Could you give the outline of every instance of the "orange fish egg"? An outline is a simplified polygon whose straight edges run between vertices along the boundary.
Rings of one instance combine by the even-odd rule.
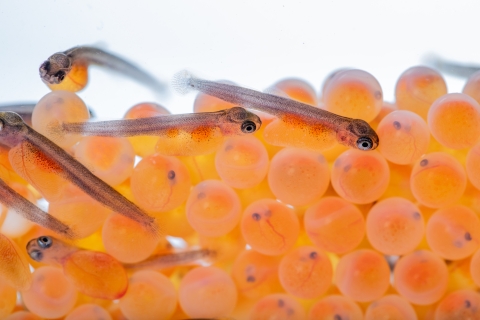
[[[216,237],[224,235],[233,230],[240,220],[241,210],[241,206],[239,198],[233,190],[223,182],[215,180],[206,180],[195,186],[191,191],[186,204],[186,212],[187,218],[191,226],[201,235],[212,237]]]
[[[376,151],[368,152],[352,149],[350,149],[341,154],[336,160],[332,169],[331,178],[333,187],[339,196],[350,202],[358,204],[365,204],[370,203],[378,199],[386,191],[390,177],[390,173],[388,165],[385,159]]]
[[[383,93],[379,83],[371,74],[362,70],[351,69],[337,72],[332,77],[325,88],[323,96],[323,100],[326,110],[345,117],[364,120],[368,122],[374,119],[380,111],[383,101]]]
[[[22,298],[25,305],[30,311],[44,318],[57,318],[62,317],[68,313],[74,306],[77,299],[77,292],[74,286],[63,273],[61,269],[49,266],[45,266],[36,269],[33,274],[33,278],[32,285],[30,289],[22,292]]]
[[[152,117],[171,114],[167,109],[160,105],[155,103],[139,103],[130,108],[125,114],[124,119],[136,119],[141,118]],[[155,146],[158,140],[158,136],[137,136],[133,137],[127,137],[134,149],[136,155],[141,157],[145,157],[154,153],[155,153]]]
[[[478,248],[480,244],[480,220],[474,211],[464,206],[457,205],[438,210],[432,215],[428,221],[426,231],[426,238],[429,245],[433,252],[445,259],[452,260],[459,260],[467,257],[473,254]]]
[[[189,173],[185,166],[177,158],[164,156],[160,154],[155,154],[144,158],[137,164],[131,177],[131,189],[134,197],[139,206],[150,212],[164,212],[169,211],[179,206],[187,199],[191,184]]]
[[[423,250],[415,251],[400,258],[396,264],[394,271],[394,285],[399,294],[414,304],[423,305],[428,305],[436,302],[440,300],[447,290],[448,270],[444,260],[429,251]]]
[[[417,316],[414,309],[407,300],[397,295],[387,295],[378,300],[374,301],[370,305],[367,309],[365,315],[365,320],[387,319],[410,320],[416,320]]]
[[[303,308],[301,304],[290,296],[285,294],[272,294],[264,297],[257,302],[253,307],[249,316],[249,320],[278,319],[298,320],[302,320],[306,318],[305,310]]]
[[[237,256],[234,262],[233,262],[231,274],[240,293],[244,296],[250,299],[259,299],[271,293],[281,291],[281,288],[278,273],[278,265],[280,260],[278,257],[266,256],[252,250],[245,250]]]
[[[89,111],[82,99],[72,92],[64,91],[60,90],[51,92],[47,94],[38,102],[33,111],[32,116],[32,127],[37,131],[51,140],[63,148],[68,149],[70,148],[81,139],[81,135],[77,134],[64,134],[55,129],[57,125],[66,122],[80,122],[87,121],[90,117]]]
[[[319,297],[327,291],[332,283],[333,273],[332,265],[326,253],[312,246],[303,246],[297,248],[293,251],[285,255],[282,259],[279,266],[279,278],[282,285],[286,291],[294,296],[305,299],[310,299]]]
[[[399,109],[412,111],[419,115],[424,119],[427,119],[428,110],[434,101],[441,96],[447,93],[447,89],[445,81],[440,73],[430,68],[421,66],[417,66],[408,69],[401,75],[396,84],[395,93],[396,100],[395,102]]]
[[[172,282],[164,274],[149,270],[135,272],[131,277],[129,283],[129,287],[125,295],[119,301],[121,312],[129,319],[136,319],[140,320],[147,319],[170,319],[177,305],[177,292]]]
[[[350,251],[360,244],[365,234],[365,220],[360,210],[355,206],[347,201],[337,197],[325,197],[315,204],[309,207],[305,213],[304,218],[304,228],[309,238],[315,245],[324,250],[340,254],[342,254]]]
[[[430,141],[430,133],[426,122],[420,116],[410,111],[402,110],[392,112],[385,116],[378,126],[376,131],[381,142],[379,145],[379,151],[387,160],[397,164],[405,165],[406,164],[412,164],[426,152]]]
[[[329,319],[337,320],[338,319],[362,319],[363,317],[362,311],[358,305],[351,299],[344,296],[338,295],[329,295],[315,303],[310,310],[308,316],[308,320]]]
[[[477,71],[470,76],[465,85],[462,91],[462,93],[466,94],[474,99],[480,104],[480,72],[478,71]]]
[[[215,166],[220,177],[226,184],[234,188],[244,189],[256,186],[264,179],[267,173],[269,162],[267,150],[260,140],[252,136],[245,136],[243,137],[233,137],[226,140],[217,152],[215,156]]]
[[[465,191],[467,180],[465,171],[459,161],[452,156],[442,152],[435,152],[424,155],[421,159],[417,160],[411,172],[410,187],[415,198],[422,204],[428,207],[434,208],[438,208],[453,204],[458,200]]]
[[[83,137],[75,147],[74,154],[75,158],[101,179],[110,185],[115,186],[120,184],[130,177],[133,171],[135,156],[133,147],[126,138],[118,137]]]
[[[346,296],[358,302],[368,302],[380,298],[388,289],[390,282],[390,270],[387,262],[383,256],[372,250],[364,249],[354,251],[343,256],[340,260],[336,268],[334,281],[341,292]]]
[[[435,139],[444,146],[453,149],[463,149],[472,147],[479,141],[480,135],[480,106],[478,102],[467,95],[458,93],[451,93],[440,97],[432,104],[429,110],[427,119],[430,130]]]
[[[190,317],[202,318],[212,318],[228,316],[233,310],[237,302],[237,290],[233,281],[229,275],[224,271],[215,267],[198,267],[188,272],[181,281],[178,291],[180,305],[185,313]]]
[[[441,301],[436,308],[435,313],[435,320],[464,319],[476,320],[480,319],[480,315],[479,311],[480,307],[480,294],[472,290],[464,289],[466,290],[458,290],[451,293],[445,297]]]
[[[389,255],[402,255],[412,251],[417,247],[423,238],[425,227],[423,216],[419,208],[409,201],[398,197],[383,200],[375,204],[368,213],[366,221],[366,231],[369,241],[375,249],[384,254]]]
[[[264,199],[252,203],[244,211],[240,223],[242,234],[246,241],[254,250],[267,255],[279,255],[287,252],[293,246],[296,241],[300,231],[299,221],[294,211],[283,204],[274,200]]]
[[[296,206],[302,206],[319,200],[327,189],[330,181],[330,174],[328,165],[323,155],[313,151],[294,148],[285,148],[277,153],[272,159],[268,173],[268,180],[270,188],[276,197],[284,203]]]
[[[292,99],[314,106],[318,106],[317,95],[314,88],[309,83],[304,80],[297,78],[289,78],[278,81],[272,87],[277,89],[283,92],[287,95]]]

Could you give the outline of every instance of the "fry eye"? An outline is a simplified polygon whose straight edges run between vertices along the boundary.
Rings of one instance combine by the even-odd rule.
[[[371,150],[373,146],[373,142],[370,138],[366,137],[361,137],[363,138],[359,138],[356,143],[358,149],[366,151],[367,150]]]
[[[37,242],[40,247],[44,249],[51,247],[52,243],[52,239],[51,238],[46,236],[43,236],[38,238]]]
[[[55,76],[58,80],[58,82],[62,82],[64,80],[65,76],[66,75],[64,71],[58,71],[55,75]]]
[[[252,133],[256,131],[256,124],[254,122],[250,121],[246,121],[242,123],[241,129],[243,133]]]

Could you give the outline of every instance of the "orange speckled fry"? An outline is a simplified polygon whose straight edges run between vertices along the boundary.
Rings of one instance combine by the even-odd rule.
[[[8,283],[19,290],[25,290],[30,287],[32,280],[28,262],[24,250],[20,250],[16,243],[11,240],[4,235],[0,233],[0,255],[1,259],[0,266],[0,277],[4,279]]]

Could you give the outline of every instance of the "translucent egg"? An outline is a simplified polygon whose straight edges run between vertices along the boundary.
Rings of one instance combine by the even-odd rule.
[[[396,320],[416,320],[417,316],[414,309],[407,300],[397,295],[387,295],[378,300],[371,303],[367,309],[365,315],[365,320],[389,319]]]
[[[358,305],[351,299],[347,297],[339,295],[328,295],[327,297],[323,298],[314,304],[310,310],[308,316],[308,320],[331,319],[335,320],[342,319],[363,319],[363,315],[362,311]]]

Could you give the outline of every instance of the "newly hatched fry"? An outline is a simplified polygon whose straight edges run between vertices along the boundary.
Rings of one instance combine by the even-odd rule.
[[[0,202],[8,208],[13,210],[24,218],[36,223],[41,226],[54,231],[68,238],[74,238],[75,235],[71,228],[53,216],[45,212],[29,201],[14,190],[0,178]]]
[[[62,265],[65,276],[73,282],[78,291],[95,298],[106,299],[118,299],[124,295],[128,286],[128,280],[126,272],[121,263],[116,260],[106,253],[80,249],[52,237],[46,236],[41,236],[29,241],[26,247],[29,255],[33,260],[47,264]]]
[[[129,77],[149,87],[156,92],[164,94],[166,90],[166,86],[151,75],[133,64],[113,54],[94,47],[84,46],[77,46],[62,52],[58,52],[52,55],[40,65],[39,71],[41,79],[53,90],[64,90],[76,92],[84,88],[88,81],[88,66],[92,64],[107,68]]]
[[[125,267],[129,269],[148,269],[159,270],[179,266],[192,265],[201,261],[209,260],[213,259],[217,256],[217,252],[213,250],[207,249],[193,249],[189,250],[184,250],[168,252],[156,254],[145,260],[134,264],[124,264]]]
[[[137,206],[131,202],[110,186],[94,175],[85,167],[65,151],[45,137],[34,130],[23,122],[22,118],[18,114],[11,112],[0,112],[0,142],[10,147],[9,157],[14,169],[28,181],[30,172],[26,172],[25,167],[25,163],[39,161],[49,168],[54,168],[54,172],[74,184],[86,193],[99,202],[110,208],[114,211],[140,223],[154,233],[158,233],[158,227],[155,223],[155,220],[144,212]]]
[[[159,116],[155,117],[95,122],[62,123],[54,130],[58,134],[79,134],[91,136],[120,137],[127,137],[151,135],[160,136],[156,147],[156,151],[166,155],[183,156],[191,156],[212,153],[217,149],[226,137],[239,135],[252,134],[260,128],[262,122],[258,116],[240,107],[234,107],[229,109],[213,112]]]
[[[324,150],[334,146],[336,142],[354,148],[362,150],[373,150],[378,146],[379,140],[374,130],[364,120],[343,117],[315,107],[279,96],[252,90],[233,85],[210,81],[197,78],[183,70],[175,76],[174,85],[179,92],[186,93],[191,90],[197,90],[235,104],[271,114],[280,119],[274,121],[265,128],[264,136],[266,141],[271,144],[281,146],[292,146],[308,148],[318,150]]]

